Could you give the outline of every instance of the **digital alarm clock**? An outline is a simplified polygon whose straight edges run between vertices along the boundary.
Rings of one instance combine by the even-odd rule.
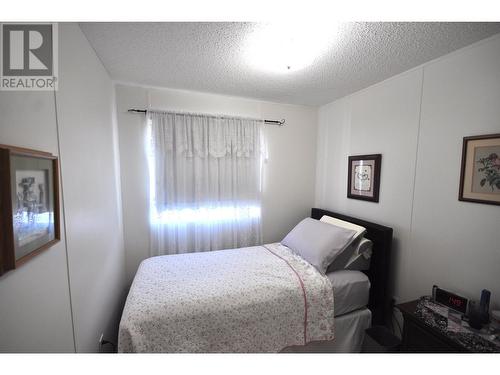
[[[440,288],[434,284],[433,289],[433,297],[434,301],[442,304],[465,315],[467,313],[468,299],[455,294]]]

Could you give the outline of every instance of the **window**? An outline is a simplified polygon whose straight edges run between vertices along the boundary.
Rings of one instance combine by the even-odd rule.
[[[263,121],[248,119],[212,116],[206,115],[163,112],[148,112],[148,155],[150,178],[150,205],[151,251],[153,255],[185,252],[214,250],[254,245],[261,242],[260,207],[261,203],[262,131]]]

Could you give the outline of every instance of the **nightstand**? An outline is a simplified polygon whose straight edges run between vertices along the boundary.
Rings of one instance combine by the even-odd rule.
[[[500,341],[493,342],[484,338],[479,332],[468,329],[458,332],[452,332],[447,327],[447,318],[435,313],[425,307],[425,303],[429,302],[431,298],[424,298],[406,303],[395,305],[403,314],[404,321],[401,350],[402,352],[413,353],[456,353],[479,352],[500,352]]]

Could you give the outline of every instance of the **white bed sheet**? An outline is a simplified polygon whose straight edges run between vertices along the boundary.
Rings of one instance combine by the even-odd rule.
[[[371,327],[371,312],[367,308],[363,308],[335,318],[335,339],[330,341],[312,342],[304,346],[295,346],[285,348],[281,353],[357,353],[361,352],[365,335],[365,330]]]
[[[367,276],[362,271],[340,270],[329,273],[326,275],[332,284],[334,293],[335,315],[337,317],[362,308],[367,306],[369,300],[370,282]]]
[[[335,330],[335,339],[330,341],[312,342],[304,346],[295,346],[286,348],[281,352],[288,353],[357,353],[361,351],[365,335],[365,330],[371,327],[371,319],[372,315],[370,310],[366,308],[369,298],[370,282],[367,276],[363,272],[347,270],[340,270],[326,274],[332,285],[334,292],[335,314],[334,326]]]

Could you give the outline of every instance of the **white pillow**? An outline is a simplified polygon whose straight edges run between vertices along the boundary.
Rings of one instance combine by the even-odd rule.
[[[370,260],[372,253],[372,248],[373,244],[371,240],[361,237],[358,240],[352,243],[328,266],[327,273],[345,269],[350,270],[355,270],[359,271],[368,270],[370,265]]]
[[[355,234],[354,230],[348,229],[338,226],[332,225],[310,218],[306,218],[294,227],[281,242],[281,244],[290,248],[304,259],[317,268],[320,272],[324,274],[327,268],[337,256],[343,252],[347,246],[352,243],[352,239]]]
[[[329,216],[325,215],[324,214],[320,220],[322,222],[323,222],[341,227],[349,230],[353,230],[356,232],[352,240],[353,243],[357,238],[358,238],[366,233],[366,228],[346,221]]]
[[[371,241],[367,240],[368,242],[363,243],[353,255],[344,269],[351,270],[360,270],[358,271],[368,270],[370,267],[372,252],[372,247],[373,243]]]

